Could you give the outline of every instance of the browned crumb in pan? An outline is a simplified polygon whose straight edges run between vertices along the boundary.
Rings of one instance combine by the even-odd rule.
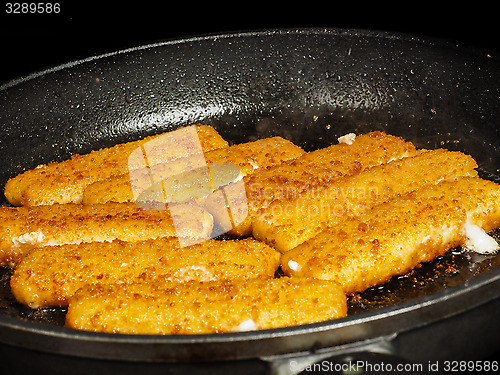
[[[90,243],[74,245],[50,246],[35,250],[25,257],[16,268],[11,278],[12,292],[18,301],[33,308],[67,304],[69,298],[80,288],[87,284],[100,284],[143,282],[184,282],[192,280],[202,281],[247,279],[261,277],[272,278],[280,264],[280,254],[269,246],[252,239],[219,241],[209,240],[190,246],[180,247],[177,238],[162,238],[134,243],[116,240],[108,243]]]
[[[182,283],[158,283],[90,285],[81,289],[70,299],[66,321],[66,326],[78,329],[93,331],[136,334],[204,334],[276,328],[318,322],[343,317],[347,312],[346,297],[339,285],[332,281],[283,277],[275,279],[259,279],[203,282],[193,281]]]

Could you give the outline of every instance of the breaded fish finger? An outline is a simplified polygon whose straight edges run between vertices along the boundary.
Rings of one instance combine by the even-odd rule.
[[[177,238],[161,238],[133,243],[116,240],[108,243],[89,243],[74,245],[49,246],[33,251],[24,258],[16,268],[11,278],[11,290],[18,301],[33,308],[37,308],[57,305],[62,306],[67,304],[69,298],[79,289],[87,284],[106,283],[124,283],[160,281],[166,282],[209,281],[226,279],[232,280],[262,277],[272,278],[280,264],[280,253],[268,246],[253,239],[219,241],[215,240],[208,240],[192,246],[180,247]]]
[[[335,282],[320,280],[281,277],[276,279],[260,279],[205,282],[192,281],[184,283],[157,283],[94,285],[82,288],[70,299],[66,322],[67,327],[92,331],[135,334],[203,334],[276,328],[317,322],[344,317],[347,311],[346,296]]]
[[[243,179],[246,191],[246,196],[238,195],[231,196],[227,201],[227,208],[235,207],[248,206],[247,210],[236,216],[242,216],[238,223],[229,233],[238,236],[250,235],[252,231],[252,218],[256,215],[258,210],[267,207],[273,200],[292,199],[312,187],[331,182],[344,176],[356,174],[370,167],[385,163],[391,160],[416,155],[415,145],[400,138],[377,131],[346,139],[338,144],[304,154],[296,159],[284,162],[276,166],[260,169]],[[214,216],[216,222],[223,221],[226,210],[219,209],[225,204],[223,196],[214,194],[206,200],[205,206]]]
[[[5,195],[8,201],[14,206],[25,205],[29,206],[46,205],[57,203],[81,203],[85,187],[94,182],[116,175],[128,172],[129,168],[140,167],[140,166],[129,165],[129,157],[135,150],[148,144],[150,157],[148,161],[151,165],[157,163],[153,155],[161,155],[161,161],[187,156],[195,148],[200,146],[203,151],[211,150],[228,146],[228,144],[212,127],[204,125],[197,125],[176,130],[180,135],[176,137],[176,141],[169,145],[168,153],[161,149],[162,144],[161,137],[173,132],[147,137],[141,140],[120,144],[83,155],[73,155],[69,160],[41,165],[25,172],[9,180],[5,187]]]
[[[286,275],[302,277],[313,277],[337,281],[342,285],[346,293],[360,292],[370,287],[386,282],[393,276],[406,273],[420,263],[430,261],[454,247],[464,244],[466,240],[476,242],[476,234],[470,235],[470,228],[487,231],[500,226],[500,185],[475,177],[464,177],[453,180],[449,180],[414,191],[373,208],[362,215],[345,221],[327,229],[282,256],[282,268]]]
[[[380,203],[387,201],[398,195],[407,193],[429,184],[433,184],[444,179],[477,174],[475,170],[477,164],[471,156],[458,152],[437,149],[430,151],[425,151],[415,156],[393,161],[386,164],[373,167],[359,174],[343,178],[316,188],[310,189],[294,199],[275,201],[255,217],[253,223],[253,234],[256,239],[266,242],[283,253],[297,246],[308,239],[313,237],[324,229],[350,217],[358,215]]]
[[[149,184],[152,178],[156,181],[160,181],[172,176],[203,166],[207,163],[228,163],[236,165],[240,168],[242,175],[249,175],[259,168],[263,168],[273,165],[279,164],[283,161],[296,158],[305,153],[302,149],[291,142],[280,137],[273,137],[235,145],[203,153],[205,158],[191,157],[181,158],[171,162],[158,164],[151,167],[139,169],[132,174],[127,173],[105,179],[89,185],[84,191],[82,203],[86,204],[105,203],[109,201],[118,202],[133,202],[137,197],[139,192],[148,187],[143,183]]]
[[[213,217],[202,208],[188,205],[179,205],[173,208],[174,215],[171,211],[147,210],[141,209],[132,203],[109,203],[101,205],[91,205],[71,204],[29,207],[0,207],[0,265],[17,262],[27,253],[35,247],[54,245],[73,244],[110,241],[117,239],[125,241],[138,241],[154,238],[178,236],[190,238],[194,240],[209,238],[213,227]]]

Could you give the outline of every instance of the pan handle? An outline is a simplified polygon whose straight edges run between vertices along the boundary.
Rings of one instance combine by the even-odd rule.
[[[388,337],[384,337],[351,345],[340,346],[312,353],[300,355],[276,357],[265,357],[260,359],[270,363],[270,375],[292,375],[316,373],[343,374],[353,373],[360,374],[368,374],[376,372],[381,373],[384,367],[394,369],[399,365],[404,365],[405,370],[410,369],[407,373],[412,374],[411,367],[411,362],[396,355],[392,343],[397,334]]]

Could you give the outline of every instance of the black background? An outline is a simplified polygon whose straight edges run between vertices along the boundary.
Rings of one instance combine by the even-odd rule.
[[[450,2],[445,6],[437,3],[409,2],[397,2],[387,6],[380,2],[338,2],[326,1],[318,3],[304,1],[279,3],[240,2],[217,6],[215,2],[197,4],[189,1],[149,2],[133,0],[126,2],[95,2],[81,1],[61,2],[60,14],[7,14],[7,2],[2,3],[0,25],[1,55],[0,83],[59,64],[128,47],[181,37],[263,29],[309,27],[355,28],[402,32],[448,39],[461,45],[474,45],[486,49],[489,54],[497,48],[499,32],[496,28],[497,17],[491,1],[489,6],[468,2]]]

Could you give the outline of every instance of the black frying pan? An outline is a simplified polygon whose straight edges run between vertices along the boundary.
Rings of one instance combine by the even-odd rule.
[[[271,31],[195,38],[140,47],[78,61],[35,74],[0,87],[0,156],[0,185],[16,174],[42,163],[65,159],[76,153],[81,153],[198,122],[211,124],[228,140],[237,143],[280,134],[308,150],[329,145],[344,133],[383,130],[427,148],[444,147],[469,153],[477,160],[483,177],[495,179],[499,173],[500,65],[496,56],[483,51],[458,47],[447,42],[398,34],[351,30],[309,30]],[[203,371],[234,366],[243,371],[265,371],[291,370],[290,360],[318,361],[323,358],[378,354],[386,358],[401,357],[407,360],[425,362],[432,359],[480,358],[498,349],[500,327],[494,311],[500,306],[500,256],[477,256],[457,250],[383,286],[350,298],[350,313],[347,318],[310,325],[256,332],[186,336],[116,335],[75,331],[63,327],[64,309],[29,310],[15,303],[8,289],[9,269],[2,270],[2,292],[0,306],[0,342],[4,342],[3,354],[19,348],[39,351],[38,357],[54,356],[60,362],[114,360],[106,364],[167,362],[173,372],[183,370],[187,364]],[[418,342],[425,338],[426,346]]]

